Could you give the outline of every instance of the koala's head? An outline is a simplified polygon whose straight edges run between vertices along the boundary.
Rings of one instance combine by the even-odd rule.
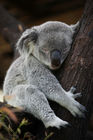
[[[78,26],[78,24],[72,25],[70,26],[62,22],[52,21],[54,22],[47,22],[39,26],[35,26],[31,28],[26,30],[22,35],[18,41],[17,43],[17,47],[21,55],[22,53],[25,56],[29,56],[33,55],[35,57],[41,62],[47,66],[51,69],[57,69],[59,68],[66,57],[71,47],[72,39],[73,39],[73,35],[75,31]]]

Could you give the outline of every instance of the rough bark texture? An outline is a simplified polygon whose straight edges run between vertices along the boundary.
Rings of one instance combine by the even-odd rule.
[[[85,8],[83,15],[81,19],[81,23],[80,28],[77,34],[73,43],[72,48],[68,57],[64,64],[63,64],[61,69],[55,73],[61,84],[64,89],[69,90],[71,86],[75,86],[77,88],[77,92],[81,92],[82,94],[82,96],[80,100],[79,98],[79,102],[84,105],[85,105],[88,111],[86,114],[86,119],[75,118],[65,109],[64,109],[55,103],[51,102],[50,103],[51,107],[55,110],[56,114],[61,118],[67,121],[71,124],[71,127],[69,128],[62,128],[61,130],[53,129],[45,129],[41,122],[35,120],[33,123],[35,122],[35,127],[32,128],[33,131],[36,127],[35,133],[37,137],[38,140],[42,140],[44,139],[45,131],[48,133],[52,131],[54,131],[54,135],[48,139],[51,140],[85,140],[86,135],[87,131],[87,123],[89,119],[91,111],[93,99],[92,100],[93,84],[93,1],[91,0],[87,0]],[[18,117],[19,119],[21,115],[21,119],[23,118],[22,113],[18,113]],[[29,115],[26,115],[27,119]]]
[[[87,126],[87,122],[89,118],[92,105],[93,97],[92,99],[93,87],[93,1],[91,0],[87,0],[85,8],[83,15],[81,19],[81,24],[80,29],[73,43],[72,48],[68,57],[64,64],[57,74],[58,78],[64,89],[69,90],[69,89],[71,86],[75,86],[77,88],[77,92],[81,92],[82,94],[82,98],[80,99],[79,100],[81,104],[85,105],[88,111],[88,112],[86,115],[86,119],[77,119],[72,117],[69,113],[67,115],[67,112],[63,112],[61,108],[60,107],[57,111],[57,114],[61,117],[68,120],[72,125],[72,128],[68,129],[66,129],[62,135],[58,137],[53,139],[54,140],[55,140],[58,138],[60,140],[64,139],[67,140],[81,140],[85,139],[86,132]]]

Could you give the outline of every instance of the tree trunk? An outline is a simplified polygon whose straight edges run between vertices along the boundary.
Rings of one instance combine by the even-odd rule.
[[[72,45],[72,48],[70,52],[68,57],[62,66],[62,68],[56,72],[55,73],[56,77],[57,77],[61,84],[64,89],[69,90],[71,86],[75,86],[77,88],[77,92],[81,92],[82,93],[82,97],[79,100],[79,102],[85,106],[88,112],[86,112],[86,119],[82,118],[74,118],[68,111],[57,104],[53,102],[50,102],[50,104],[52,108],[59,117],[67,121],[71,124],[71,127],[63,128],[61,130],[53,129],[45,129],[41,122],[36,122],[35,127],[33,129],[37,128],[36,132],[35,132],[38,140],[43,140],[45,136],[45,132],[49,134],[52,130],[54,132],[53,136],[50,137],[49,140],[85,140],[86,138],[87,128],[87,124],[91,113],[93,98],[92,100],[93,84],[93,1],[91,0],[87,0],[83,15],[80,22],[81,22],[79,31],[78,32]],[[21,120],[23,117],[22,115]],[[21,114],[20,111],[19,114]]]
[[[57,72],[57,76],[64,89],[69,90],[71,86],[75,86],[77,88],[77,92],[81,92],[82,93],[82,97],[79,100],[80,103],[86,106],[88,112],[86,114],[86,119],[81,119],[72,117],[70,114],[65,111],[64,113],[62,109],[60,106],[57,110],[57,115],[63,118],[69,122],[72,126],[70,129],[66,129],[65,128],[64,133],[60,133],[60,136],[54,137],[53,140],[85,140],[86,133],[87,127],[87,123],[90,116],[90,114],[92,107],[93,97],[92,99],[93,87],[93,1],[91,0],[87,0],[82,18],[81,19],[81,23],[80,28],[73,43],[72,48],[68,57],[61,69]]]

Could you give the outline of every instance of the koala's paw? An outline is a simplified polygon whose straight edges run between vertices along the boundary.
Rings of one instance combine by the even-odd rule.
[[[77,90],[76,89],[75,87],[71,87],[69,91],[68,92],[69,95],[74,98],[74,99],[82,96],[81,93],[77,93],[75,94],[73,93]]]
[[[70,91],[67,93],[69,98],[69,103],[68,108],[72,115],[76,117],[77,116],[85,118],[85,114],[84,113],[86,110],[86,108],[78,102],[75,100],[75,98],[80,97],[81,97],[81,93],[72,94],[76,91],[76,88],[72,87],[71,87]]]
[[[66,127],[68,125],[69,127],[69,123],[65,121],[64,121],[59,118],[55,116],[53,119],[45,124],[46,128],[51,127],[55,127],[59,129],[62,127]]]

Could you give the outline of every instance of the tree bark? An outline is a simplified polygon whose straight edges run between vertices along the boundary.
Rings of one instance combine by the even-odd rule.
[[[85,139],[87,128],[87,123],[90,116],[91,111],[93,102],[92,94],[93,92],[93,1],[91,0],[87,0],[82,18],[81,19],[81,23],[80,28],[73,43],[72,48],[68,57],[61,69],[57,72],[57,76],[64,89],[69,90],[71,86],[75,86],[77,88],[77,92],[81,92],[82,94],[82,98],[78,100],[81,104],[85,105],[88,112],[86,114],[86,119],[81,119],[72,117],[69,113],[65,112],[60,108],[57,111],[57,115],[66,120],[72,125],[72,128],[64,130],[64,133],[62,134],[60,133],[59,139],[58,136],[52,140],[58,140],[56,139],[63,140],[61,139],[70,140],[81,140]]]
[[[35,120],[35,128],[33,129],[37,128],[35,135],[36,135],[38,140],[43,140],[45,136],[45,131],[48,135],[52,130],[54,132],[53,136],[50,137],[49,140],[85,140],[86,138],[87,128],[87,124],[90,117],[92,106],[93,101],[92,97],[93,87],[93,1],[91,0],[87,0],[84,11],[83,15],[80,21],[80,28],[76,36],[74,42],[73,40],[72,48],[70,52],[68,57],[62,66],[55,74],[64,89],[69,90],[71,86],[75,86],[77,88],[77,92],[81,92],[82,94],[82,96],[78,101],[85,106],[86,106],[87,111],[85,120],[83,117],[82,119],[78,118],[74,118],[68,111],[57,104],[53,102],[50,102],[50,104],[52,108],[59,117],[67,121],[71,124],[71,127],[69,128],[62,128],[61,130],[53,129],[45,129],[41,122],[40,123]],[[28,119],[28,116],[32,116],[31,115],[27,115],[27,117]],[[20,115],[17,117],[20,118]],[[21,120],[23,117],[22,115]],[[20,111],[19,114],[21,114]]]

